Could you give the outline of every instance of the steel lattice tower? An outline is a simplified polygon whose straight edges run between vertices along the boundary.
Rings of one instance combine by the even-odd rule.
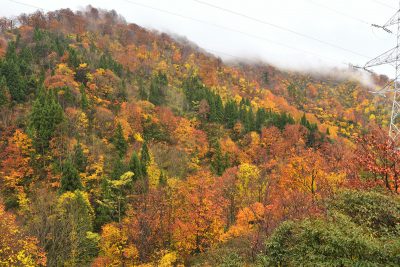
[[[389,29],[397,26],[396,33],[396,46],[373,59],[367,62],[362,68],[370,72],[369,68],[382,65],[392,65],[395,69],[395,78],[391,81],[386,84],[382,89],[373,93],[377,93],[383,95],[392,91],[393,95],[391,114],[389,130],[389,136],[393,142],[397,145],[400,138],[400,89],[399,81],[400,71],[400,3],[399,4],[399,8],[395,14],[383,25],[371,24],[375,27],[380,28],[389,33],[393,31]]]

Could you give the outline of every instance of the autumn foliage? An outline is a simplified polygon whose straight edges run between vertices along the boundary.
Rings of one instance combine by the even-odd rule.
[[[74,12],[68,9],[45,13],[23,14],[17,18],[18,28],[6,18],[0,20],[0,198],[0,266],[204,266],[307,265],[307,261],[329,266],[336,257],[343,256],[343,264],[382,263],[391,264],[397,260],[395,256],[375,260],[365,253],[342,255],[353,243],[355,252],[367,248],[375,255],[388,255],[380,244],[389,239],[388,251],[398,252],[398,215],[395,210],[379,209],[380,203],[390,199],[391,207],[398,207],[400,151],[387,138],[388,113],[384,102],[365,92],[366,88],[356,80],[342,80],[333,74],[326,77],[283,71],[267,64],[227,63],[190,45],[186,41],[128,23],[114,11],[105,11],[89,6],[85,10]],[[322,253],[319,246],[325,245],[333,252],[325,258],[318,258]],[[383,84],[384,77],[371,75],[378,86]],[[377,226],[389,229],[367,234]],[[358,215],[374,222],[366,226]],[[309,251],[305,261],[297,260]],[[390,225],[379,217],[390,218]]]

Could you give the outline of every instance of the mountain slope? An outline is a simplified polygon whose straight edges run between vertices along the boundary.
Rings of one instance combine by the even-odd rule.
[[[370,264],[392,264],[398,259],[382,252],[380,246],[386,240],[394,241],[390,251],[398,251],[396,226],[398,222],[398,154],[377,125],[387,126],[386,103],[370,94],[360,82],[333,74],[329,76],[282,71],[266,64],[226,63],[183,39],[147,30],[135,24],[128,24],[114,11],[102,11],[89,6],[86,10],[76,12],[66,9],[43,14],[39,12],[18,17],[18,26],[6,19],[1,19],[0,60],[0,148],[1,211],[5,210],[5,224],[16,225],[11,212],[17,214],[18,230],[32,247],[12,246],[15,236],[4,238],[4,247],[10,248],[0,258],[6,264],[21,264],[44,265],[44,253],[49,266],[113,266],[146,264],[168,266],[181,264],[192,265],[277,265],[280,256],[262,252],[276,243],[279,254],[288,231],[296,231],[295,243],[307,242],[308,220],[317,221],[319,234],[328,236],[327,246],[338,242],[326,233],[332,230],[337,231],[340,238],[346,238],[347,232],[340,232],[341,224],[351,221],[352,227],[364,235],[353,240],[360,249],[364,246],[377,255],[374,259],[363,253],[345,255],[343,262],[368,260]],[[374,239],[367,234],[374,226],[362,224],[358,212],[365,209],[362,198],[374,207],[386,194],[393,200],[393,213],[378,209],[377,214],[390,213],[391,223],[375,222],[391,232],[381,236],[382,230],[374,232]],[[350,210],[328,208],[326,204],[345,194],[349,199]],[[381,86],[386,82],[384,76],[372,76],[373,81]],[[296,228],[287,220],[302,220],[311,216]],[[289,254],[286,263],[294,264],[295,254]],[[345,250],[355,244],[347,242],[340,249]],[[339,214],[325,216],[331,209]],[[8,254],[25,256],[7,258]],[[364,192],[374,189],[382,193]]]

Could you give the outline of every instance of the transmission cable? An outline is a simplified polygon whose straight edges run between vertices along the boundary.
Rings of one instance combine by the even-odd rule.
[[[370,0],[382,6],[384,6],[391,9],[396,9],[396,8],[384,2],[376,0]]]
[[[312,0],[305,0],[308,2],[316,6],[318,6],[325,9],[330,10],[330,11],[338,14],[345,17],[352,19],[361,23],[366,24],[370,26],[372,24],[364,20],[354,16],[350,15],[339,10],[335,9],[323,4],[318,3]]]
[[[171,15],[185,19],[208,25],[228,31],[237,33],[256,39],[268,42],[280,46],[301,52],[302,53],[311,55],[320,59],[325,58],[325,60],[333,61],[337,62],[337,59],[326,56],[323,56],[314,52],[306,50],[273,40],[267,38],[263,36],[253,34],[242,31],[217,24],[191,17],[173,12],[144,4],[127,0],[122,0],[133,5],[140,6],[145,8],[154,10]],[[340,64],[345,64],[344,62]],[[367,56],[362,56],[365,57]],[[371,57],[366,57],[369,58]]]
[[[321,60],[325,59],[330,61],[337,62],[337,59],[324,56],[318,54],[313,52],[301,49],[297,47],[292,46],[273,40],[266,38],[262,36],[252,34],[242,31],[227,27],[202,20],[184,15],[173,12],[159,8],[140,3],[127,0],[122,0],[127,3],[149,9],[168,14],[174,16],[204,24],[205,24],[228,31],[237,33],[256,39],[264,41],[293,50],[306,54],[308,54],[320,59]],[[8,1],[45,11],[50,11],[40,7],[24,3],[19,1],[13,0]],[[208,50],[212,52],[215,52],[222,55],[225,55],[236,58],[241,58],[236,56],[230,55],[223,52],[218,51],[204,48],[204,50]],[[348,65],[345,63],[341,62],[340,64]]]
[[[204,5],[226,12],[245,18],[250,20],[282,30],[307,39],[312,40],[331,47],[362,57],[366,58],[370,58],[370,57],[362,54],[343,47],[337,45],[317,38],[313,36],[301,33],[296,31],[276,24],[259,19],[233,10],[222,7],[199,0],[191,0],[198,3]]]

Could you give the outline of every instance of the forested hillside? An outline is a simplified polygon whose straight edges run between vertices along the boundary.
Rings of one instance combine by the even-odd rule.
[[[128,23],[114,11],[99,10],[89,6],[83,11],[72,12],[68,9],[45,13],[23,14],[16,19],[0,18],[0,266],[400,266],[400,166],[400,153],[387,138],[388,100],[373,96],[358,80],[280,70],[267,64],[233,62],[227,63],[195,46],[183,38],[176,38]],[[389,82],[386,76],[370,75],[378,88]]]

